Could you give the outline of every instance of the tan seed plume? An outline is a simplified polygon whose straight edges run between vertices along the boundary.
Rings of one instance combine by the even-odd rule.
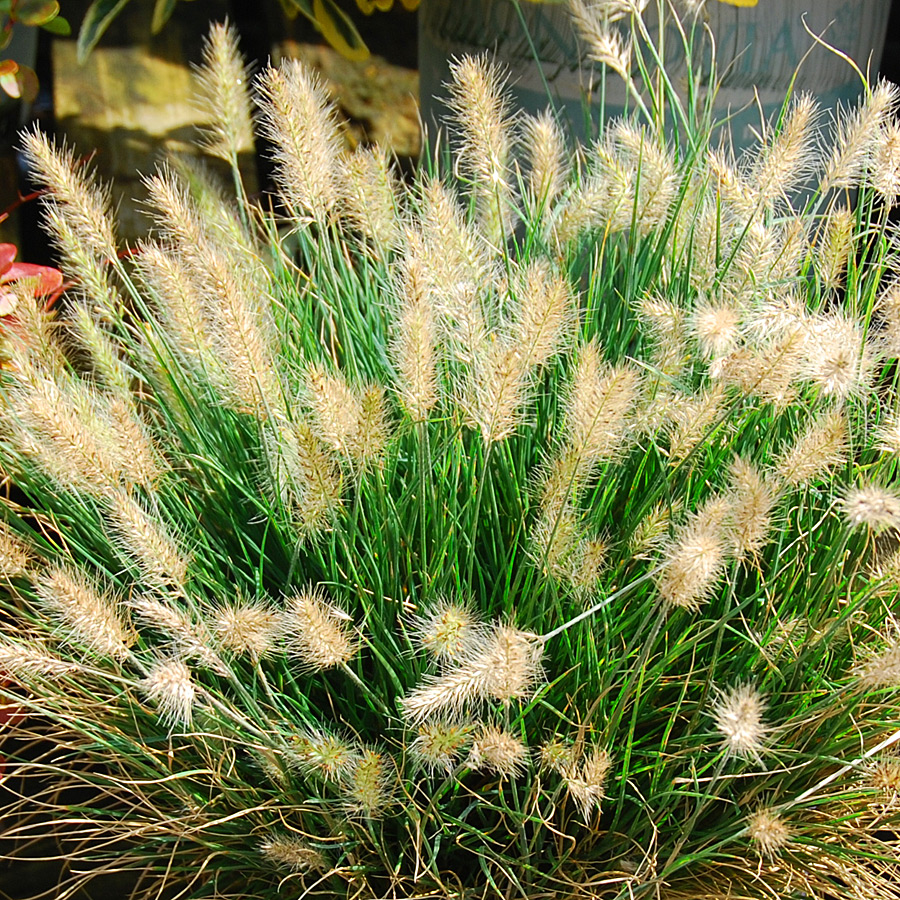
[[[75,154],[64,145],[58,145],[36,129],[23,134],[22,143],[23,149],[37,178],[51,193],[54,201],[58,204],[78,241],[103,261],[116,260],[117,249],[108,191],[98,186],[94,178],[84,173],[84,168],[76,163]]]
[[[36,577],[35,586],[39,601],[59,623],[61,633],[66,640],[101,656],[125,659],[134,640],[134,633],[124,621],[115,598],[109,592],[100,590],[82,571],[61,565],[52,567]]]
[[[7,580],[26,576],[31,568],[33,556],[33,550],[4,522],[0,522],[0,578]]]
[[[190,561],[180,548],[164,522],[159,518],[152,516],[139,501],[127,493],[119,491],[108,496],[109,526],[121,544],[120,550],[138,566],[144,587],[150,589],[183,591]]]
[[[729,536],[732,543],[731,551],[737,561],[756,559],[766,543],[773,528],[773,512],[778,500],[777,486],[750,462],[737,456],[730,467],[729,497],[731,502],[729,521]]]
[[[605,788],[612,765],[612,759],[607,749],[595,746],[579,764],[563,770],[564,779],[568,792],[578,806],[584,820],[589,822],[591,814],[595,807],[599,810],[605,795]]]
[[[366,747],[356,759],[345,787],[346,808],[350,815],[359,815],[369,819],[379,818],[386,813],[391,801],[392,783],[395,777],[395,773],[392,761],[387,754],[370,749]]]
[[[466,56],[451,62],[450,104],[458,124],[461,141],[459,160],[471,179],[471,187],[479,206],[481,223],[489,240],[496,241],[508,234],[511,228],[512,190],[509,163],[511,145],[509,112],[499,69],[489,63],[486,56]]]
[[[835,137],[826,165],[821,187],[823,192],[836,188],[850,188],[856,185],[870,163],[881,135],[881,127],[887,122],[897,105],[900,92],[896,85],[882,80],[867,95],[855,109],[841,113],[837,121]]]
[[[716,727],[722,735],[724,748],[729,755],[745,758],[760,759],[772,728],[763,721],[763,715],[767,707],[765,699],[752,684],[744,684],[721,693],[713,706],[712,713]]]
[[[439,326],[421,253],[421,241],[415,241],[411,247],[419,247],[420,253],[409,251],[402,265],[399,289],[400,297],[396,320],[396,334],[391,346],[391,354],[397,373],[396,385],[401,403],[414,421],[424,421],[438,402],[439,394],[437,363],[439,358],[438,343]]]
[[[532,206],[543,211],[545,218],[561,193],[569,177],[568,150],[564,134],[555,116],[548,110],[533,116],[526,116],[523,126],[525,151],[528,162],[528,196]]]
[[[495,700],[507,705],[513,700],[527,697],[539,677],[542,646],[533,635],[505,625],[497,625],[481,646],[473,648],[461,664],[442,675],[428,677],[423,686],[412,691],[402,701],[405,718],[415,725],[445,712],[460,713],[469,704],[477,704],[489,700]]]
[[[214,650],[214,637],[204,621],[195,619],[172,598],[163,600],[148,594],[140,594],[131,598],[128,603],[138,621],[145,626],[163,632],[171,646],[174,656],[187,660],[194,660],[220,674],[225,674],[227,670],[224,663]]]
[[[5,676],[26,684],[32,679],[53,679],[77,673],[79,668],[77,664],[60,658],[52,653],[39,643],[14,641],[0,635],[0,668]]]
[[[298,60],[286,60],[279,68],[267,67],[259,78],[262,111],[261,122],[263,133],[275,145],[276,179],[281,195],[288,207],[303,221],[312,221],[322,224],[330,220],[338,200],[336,169],[340,143],[338,127],[324,88],[316,74]]]
[[[263,602],[251,602],[238,598],[219,607],[212,618],[211,626],[217,642],[224,651],[239,655],[247,655],[256,660],[269,654],[274,650],[279,628],[279,616],[270,604]]]
[[[280,623],[280,629],[287,652],[296,657],[304,668],[317,671],[340,666],[348,662],[357,653],[358,641],[349,616],[328,601],[322,589],[310,588],[296,594],[288,599]]]
[[[775,810],[761,808],[748,817],[748,832],[753,844],[761,856],[770,860],[774,860],[791,840],[793,831],[782,815]]]
[[[521,775],[528,765],[528,749],[521,739],[509,731],[494,725],[483,725],[474,735],[466,765],[475,771],[484,771],[511,778]]]
[[[697,610],[713,591],[724,571],[728,558],[730,535],[726,524],[731,508],[728,498],[718,497],[709,501],[692,515],[667,544],[664,551],[664,567],[656,582],[661,598],[669,605],[692,611]]]
[[[301,872],[312,871],[325,871],[327,867],[324,858],[320,852],[312,847],[303,839],[287,834],[273,834],[262,841],[259,846],[259,852],[267,860],[278,867],[291,871]]]
[[[783,204],[795,188],[800,187],[815,169],[817,153],[814,142],[816,134],[816,121],[819,111],[817,102],[810,93],[795,94],[783,124],[773,139],[765,144],[753,168],[751,179],[758,187],[761,197],[769,204]]]
[[[227,24],[213,23],[204,42],[203,51],[203,64],[198,72],[197,83],[210,119],[203,126],[203,146],[207,152],[236,166],[239,154],[253,151],[254,136],[249,72],[239,51],[237,30]]]
[[[849,435],[846,418],[841,411],[833,410],[820,415],[812,421],[792,446],[781,454],[776,464],[776,473],[789,487],[796,487],[822,477],[845,462]]]
[[[436,721],[423,723],[417,727],[415,739],[410,746],[410,752],[419,764],[430,772],[451,773],[460,760],[462,752],[471,742],[473,725],[466,723]]]
[[[147,674],[140,682],[140,689],[147,699],[156,704],[159,718],[172,729],[188,729],[191,725],[197,693],[189,667],[182,661],[176,658],[159,658],[150,668]]]
[[[395,174],[390,167],[387,156],[382,150],[359,147],[352,153],[341,158],[339,165],[339,184],[341,192],[341,213],[345,221],[356,231],[365,238],[378,256],[383,257],[402,245],[401,222],[399,215],[400,203]]]

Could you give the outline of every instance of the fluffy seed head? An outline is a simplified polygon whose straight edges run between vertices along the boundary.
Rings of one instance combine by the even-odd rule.
[[[350,776],[359,757],[359,751],[348,742],[338,736],[321,732],[314,732],[300,739],[297,751],[297,760],[302,769],[315,774],[329,782],[345,782]]]
[[[179,590],[183,589],[187,575],[188,560],[166,529],[165,523],[151,516],[133,496],[122,491],[118,491],[108,496],[109,512],[109,523],[127,556],[137,564],[145,587],[165,590],[173,588]]]
[[[752,684],[744,684],[721,693],[713,706],[712,713],[716,727],[723,737],[723,745],[728,755],[744,758],[759,759],[765,747],[766,738],[771,730],[762,719],[767,706],[765,699]]]
[[[895,413],[884,421],[879,427],[877,431],[878,443],[879,448],[883,453],[900,457],[900,414]]]
[[[363,387],[360,393],[360,415],[354,440],[349,447],[350,459],[361,469],[375,464],[382,458],[391,435],[391,428],[384,390],[380,385],[370,384]]]
[[[637,558],[650,558],[664,543],[669,533],[671,517],[679,513],[681,509],[681,503],[676,500],[676,504],[659,503],[648,511],[644,518],[639,521],[628,541],[629,551]]]
[[[468,386],[460,402],[470,426],[479,430],[485,443],[490,444],[504,440],[511,436],[520,423],[529,385],[529,370],[517,344],[510,339],[495,339],[487,341],[478,349]]]
[[[342,199],[341,213],[345,220],[368,241],[376,254],[382,256],[401,245],[402,240],[398,207],[399,203],[396,186],[396,178],[383,151],[357,147],[353,153],[343,158],[340,163],[341,176],[340,183]]]
[[[345,786],[347,811],[352,815],[360,815],[370,819],[378,818],[384,814],[390,803],[392,783],[395,774],[390,757],[383,753],[366,748],[356,759]]]
[[[22,140],[23,149],[39,182],[46,186],[78,240],[102,261],[113,260],[118,255],[108,192],[97,185],[93,177],[87,175],[76,162],[74,153],[64,146],[59,146],[37,130],[24,133]]]
[[[318,851],[311,847],[302,839],[287,834],[273,834],[263,840],[259,846],[259,852],[268,861],[280,868],[296,872],[315,871],[325,871],[327,867],[324,858]]]
[[[840,502],[841,507],[848,525],[852,528],[864,526],[871,531],[880,532],[889,529],[900,529],[900,495],[897,491],[874,484],[868,484],[848,489]]]
[[[710,386],[691,394],[673,394],[664,426],[669,436],[669,460],[674,464],[686,459],[696,447],[702,443],[716,426],[722,414],[722,409],[725,402],[725,386],[717,380]]]
[[[576,748],[571,742],[559,738],[555,738],[543,744],[539,748],[540,768],[564,775],[567,773],[574,772],[577,759]]]
[[[632,47],[630,43],[623,42],[619,32],[610,26],[608,17],[604,16],[603,4],[591,7],[581,0],[570,0],[570,9],[576,29],[585,47],[588,57],[595,62],[608,66],[628,82]]]
[[[741,318],[741,310],[737,307],[726,303],[700,300],[695,307],[690,322],[690,327],[698,342],[701,352],[706,359],[715,360],[723,356],[736,345],[739,335],[738,330]]]
[[[794,188],[801,186],[814,169],[816,156],[813,144],[816,131],[815,126],[818,113],[818,105],[811,94],[802,93],[794,95],[791,106],[780,130],[764,148],[755,164],[752,178],[764,200],[772,204],[786,199]]]
[[[179,728],[186,729],[190,727],[197,692],[191,677],[191,671],[183,661],[175,658],[164,658],[156,661],[144,679],[140,682],[140,686],[147,699],[156,704],[160,719],[174,729]]]
[[[119,659],[126,657],[135,635],[123,620],[115,598],[108,592],[98,590],[85,573],[67,566],[54,566],[37,577],[35,584],[39,601],[59,622],[61,630],[67,640],[87,648],[90,652]]]
[[[122,427],[121,415],[114,414],[113,403],[109,396],[81,382],[59,379],[34,369],[20,372],[20,382],[11,387],[9,395],[9,425],[13,438],[23,453],[35,459],[48,474],[64,487],[84,490],[96,494],[120,487],[122,483],[134,484],[146,474],[146,466],[134,464],[145,459],[144,447],[134,444],[139,430]]]
[[[198,73],[198,84],[211,120],[203,126],[204,136],[203,144],[207,152],[232,164],[236,163],[239,154],[253,150],[254,138],[248,72],[238,48],[238,34],[234,28],[226,24],[213,23],[203,46],[203,64]]]
[[[532,204],[546,213],[552,206],[564,187],[568,177],[568,156],[565,137],[552,111],[547,110],[534,116],[527,116],[523,126],[525,149],[529,163],[528,182],[529,196]]]
[[[599,345],[593,341],[580,348],[574,377],[566,397],[564,426],[568,441],[580,462],[589,466],[615,457],[625,449],[634,408],[639,396],[640,376],[634,368],[628,365],[609,366],[603,363]]]
[[[791,828],[780,814],[774,810],[761,808],[748,817],[748,832],[752,842],[760,856],[769,859],[774,859],[787,844],[790,840],[793,833]]]
[[[451,286],[459,284],[477,286],[489,283],[494,274],[490,246],[478,229],[469,223],[452,189],[436,177],[427,177],[421,187],[421,208],[419,220],[423,242],[425,268],[429,283],[443,293]]]
[[[802,370],[803,377],[818,385],[824,395],[844,399],[861,394],[868,386],[874,366],[872,354],[864,338],[860,325],[843,312],[813,317],[809,321],[807,342],[808,350]]]
[[[751,463],[737,456],[730,467],[730,491],[731,507],[729,519],[729,534],[732,544],[732,553],[738,561],[756,557],[765,544],[772,527],[772,514],[778,498],[776,486]]]
[[[822,185],[822,192],[835,188],[847,188],[854,187],[863,173],[870,164],[881,137],[881,128],[888,120],[896,105],[899,93],[897,86],[882,80],[855,109],[840,114],[837,121],[835,140],[830,144],[833,148],[826,164]]]
[[[315,535],[328,528],[341,505],[343,483],[340,469],[333,456],[306,421],[300,420],[292,427],[281,427],[267,446],[271,467],[277,484],[285,489],[286,496],[293,504],[298,526],[304,535]]]
[[[486,645],[483,655],[479,652],[476,660],[484,669],[484,690],[487,696],[506,705],[514,699],[526,697],[539,677],[542,646],[531,633],[523,632],[511,626],[497,625]]]
[[[900,799],[900,757],[893,755],[886,755],[872,762],[866,774],[866,781],[868,785],[881,793],[890,805],[896,805]]]
[[[484,641],[471,648],[459,665],[442,675],[428,677],[423,686],[412,691],[402,701],[405,717],[412,723],[419,723],[449,710],[459,714],[467,704],[495,700],[507,705],[513,700],[528,696],[539,676],[542,645],[533,635],[505,625],[496,625]]]
[[[786,485],[793,487],[808,483],[824,475],[845,462],[847,449],[848,431],[847,421],[842,412],[834,410],[821,415],[811,423],[797,441],[781,455],[776,465],[776,472]]]
[[[438,402],[437,347],[439,327],[421,254],[409,252],[402,265],[399,288],[400,299],[396,321],[396,335],[392,345],[392,357],[397,373],[397,388],[401,402],[414,421],[423,421]],[[420,243],[414,242],[413,247]]]
[[[820,277],[824,286],[828,289],[837,289],[843,284],[844,274],[853,246],[854,215],[847,207],[841,206],[831,210],[825,223],[824,230],[817,251]]]
[[[528,758],[528,749],[518,736],[493,725],[484,725],[474,736],[471,749],[466,764],[475,771],[488,771],[504,777],[515,777],[521,774],[527,766]]]
[[[104,328],[98,316],[84,305],[79,303],[73,305],[69,312],[69,327],[76,340],[87,352],[96,377],[111,393],[124,402],[128,402],[131,396],[130,377],[120,357],[118,348]]]
[[[677,179],[673,157],[646,128],[640,128],[629,122],[619,120],[611,126],[610,138],[615,146],[616,155],[626,170],[632,172],[637,191],[634,208],[631,212],[636,230],[645,235],[664,224],[676,193]]]
[[[135,616],[141,624],[162,632],[170,642],[174,655],[187,660],[195,660],[220,674],[225,674],[226,670],[224,663],[219,657],[213,648],[215,641],[204,622],[195,622],[187,612],[178,606],[175,600],[170,598],[164,601],[150,595],[142,594],[131,598],[128,603]]]
[[[871,183],[874,188],[883,199],[885,204],[889,208],[895,206],[900,195],[900,123],[891,121],[882,126],[880,136],[875,148],[870,168]]]
[[[432,772],[438,771],[449,774],[458,763],[463,750],[471,740],[473,726],[466,723],[436,721],[431,723],[424,723],[417,728],[417,735],[410,748],[412,755],[422,766]]]
[[[510,334],[513,341],[518,347],[524,369],[529,371],[544,366],[570,338],[575,322],[575,314],[572,292],[567,279],[544,262],[534,261],[522,270],[517,271],[512,283],[511,299],[512,303]]]
[[[737,166],[732,154],[722,149],[709,149],[706,156],[706,161],[718,204],[724,207],[733,214],[736,220],[744,223],[753,221],[759,202],[759,196],[753,185],[746,179]],[[700,219],[698,233],[704,239],[702,243],[707,244],[709,222]]]
[[[594,807],[600,808],[601,802],[605,795],[605,787],[612,762],[609,752],[605,748],[593,747],[577,767],[564,774],[566,786],[575,803],[579,806],[583,818],[588,821]]]
[[[685,311],[670,301],[653,296],[642,299],[638,306],[638,313],[653,345],[650,361],[655,369],[665,376],[676,377],[681,373],[689,357],[687,342],[687,325]]]
[[[486,56],[465,56],[451,62],[450,104],[454,112],[462,141],[459,151],[459,161],[472,179],[471,189],[478,202],[480,221],[489,240],[497,240],[509,233],[511,225],[512,192],[509,166],[510,144],[510,122],[508,105],[503,92],[503,80],[499,69],[489,63]]]
[[[337,202],[336,163],[340,141],[333,110],[317,75],[298,60],[286,60],[278,69],[270,67],[263,71],[260,80],[263,132],[275,146],[276,178],[283,200],[300,218],[323,223],[329,220]]]
[[[30,568],[32,555],[30,550],[24,541],[17,537],[6,523],[0,521],[0,578],[5,580],[25,576]]]
[[[179,254],[155,243],[141,243],[135,257],[135,265],[143,282],[154,299],[155,325],[161,327],[167,348],[202,369],[214,372],[217,367],[210,352],[210,343],[206,334],[206,313],[188,264]]]
[[[483,624],[475,615],[470,604],[449,601],[441,598],[433,608],[422,613],[415,621],[415,632],[420,644],[439,661],[448,662],[458,662],[469,651],[483,640],[484,634]]]
[[[285,640],[287,651],[296,656],[302,665],[311,670],[321,670],[341,665],[349,661],[356,653],[357,641],[349,616],[328,601],[322,589],[309,588],[287,599],[286,608],[281,620],[281,630]]]
[[[44,647],[36,643],[20,643],[0,636],[0,671],[6,677],[19,681],[24,681],[32,679],[51,679],[78,672],[77,664],[59,658],[52,654]]]
[[[256,659],[266,655],[273,650],[279,626],[278,615],[269,604],[261,602],[252,603],[237,599],[219,608],[215,613],[212,623],[212,629],[218,644],[223,650],[239,655],[246,654]]]
[[[347,454],[356,440],[362,409],[359,396],[339,372],[332,372],[319,362],[310,366],[305,379],[307,396],[312,414],[313,427],[321,440],[337,452]]]
[[[714,498],[694,513],[666,546],[664,553],[664,567],[657,580],[657,586],[661,597],[667,604],[692,611],[698,609],[714,589],[723,572],[728,558],[729,534],[726,524],[731,508],[728,498]]]
[[[865,661],[855,667],[853,671],[859,680],[861,686],[868,688],[895,688],[900,686],[900,642],[895,635],[880,651],[870,653]]]

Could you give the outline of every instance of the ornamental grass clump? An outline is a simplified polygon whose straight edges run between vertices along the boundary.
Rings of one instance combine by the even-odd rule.
[[[343,155],[320,82],[295,61],[257,79],[258,120],[275,147],[277,198],[257,205],[206,174],[175,160],[147,178],[155,231],[129,253],[119,253],[108,196],[69,150],[32,131],[23,144],[44,185],[47,222],[76,284],[54,314],[21,292],[2,376],[2,693],[19,710],[9,754],[4,832],[22,841],[53,833],[73,886],[105,871],[133,870],[142,897],[335,897],[900,898],[900,613],[899,247],[888,213],[897,196],[893,146],[899,91],[882,82],[830,121],[808,96],[793,97],[738,160],[722,150],[695,70],[687,103],[658,75],[640,18],[612,23],[578,6],[593,52],[629,80],[635,111],[568,156],[564,128],[551,113],[515,117],[504,100],[502,75],[481,57],[456,64],[448,159],[401,183],[379,153]],[[245,71],[230,30],[216,27],[202,80],[223,120],[203,140],[227,161],[253,112],[228,78]],[[702,33],[686,24],[686,50],[701,52]]]

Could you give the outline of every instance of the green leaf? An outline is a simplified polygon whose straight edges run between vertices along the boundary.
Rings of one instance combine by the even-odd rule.
[[[169,20],[175,8],[177,0],[156,0],[154,7],[151,26],[151,33],[158,34]]]
[[[111,23],[128,3],[130,0],[95,0],[91,4],[86,13],[79,32],[77,43],[77,56],[79,63],[83,63]]]
[[[57,0],[23,0],[16,6],[16,19],[24,25],[41,26],[52,20],[59,14],[60,8]]]
[[[72,30],[69,21],[62,16],[58,16],[41,26],[45,31],[62,36],[69,36]]]
[[[313,0],[313,11],[315,23],[328,43],[344,56],[352,61],[362,61],[369,57],[369,51],[349,17],[330,0]]]
[[[315,21],[311,3],[307,0],[280,0],[280,3],[286,14],[290,20],[295,19],[298,14],[302,14],[311,21]]]

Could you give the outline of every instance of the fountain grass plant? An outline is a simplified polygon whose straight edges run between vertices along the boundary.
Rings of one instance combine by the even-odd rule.
[[[484,58],[457,61],[447,155],[402,184],[379,151],[341,152],[338,125],[316,77],[296,61],[263,70],[256,83],[259,124],[276,149],[277,212],[246,199],[237,174],[236,152],[251,121],[251,87],[228,28],[213,28],[201,77],[218,117],[204,143],[234,168],[237,199],[198,170],[173,163],[148,178],[155,237],[121,255],[107,196],[68,150],[32,131],[23,144],[46,189],[46,222],[77,285],[54,316],[21,291],[2,383],[2,665],[20,736],[38,742],[8,770],[22,797],[4,811],[5,829],[25,840],[49,832],[71,863],[69,890],[101,871],[135,870],[146,897],[855,898],[900,898],[899,623],[898,619],[900,254],[888,214],[900,191],[898,89],[882,82],[830,123],[808,96],[794,96],[741,160],[724,151],[697,68],[680,98],[635,15],[632,45],[596,8],[578,7],[588,53],[628,79],[636,111],[572,155],[554,115],[512,116],[500,76]],[[690,52],[703,30],[686,19],[681,32]]]

